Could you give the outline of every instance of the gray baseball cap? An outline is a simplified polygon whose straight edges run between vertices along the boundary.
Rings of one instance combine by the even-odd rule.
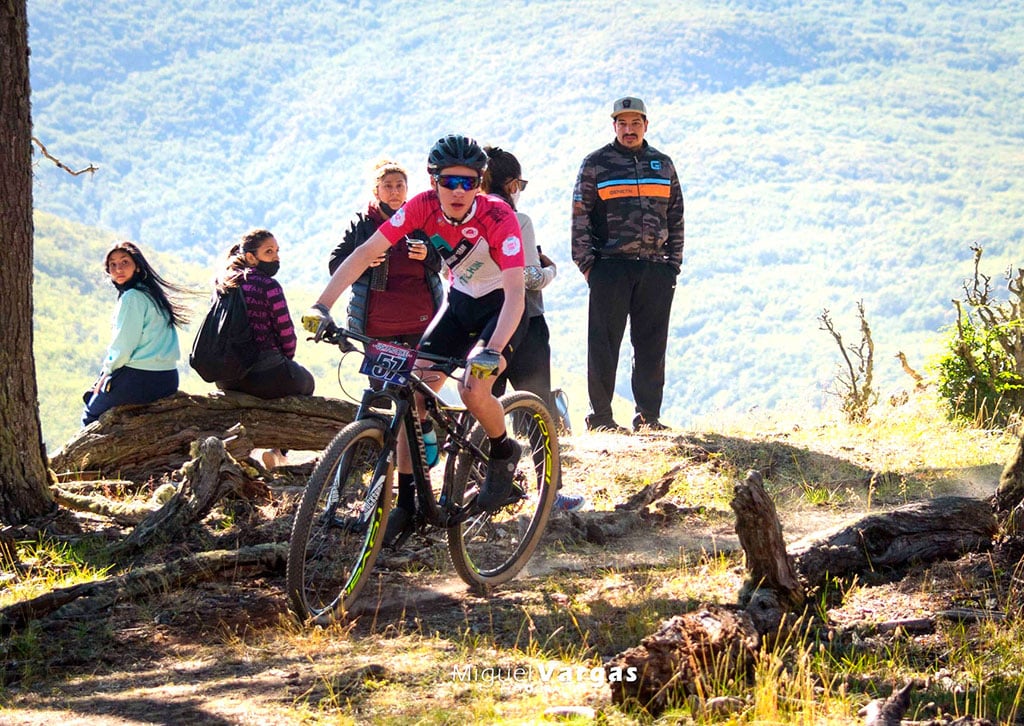
[[[613,119],[624,113],[631,112],[639,113],[646,117],[646,110],[644,102],[640,98],[634,97],[624,97],[615,101],[611,115]]]

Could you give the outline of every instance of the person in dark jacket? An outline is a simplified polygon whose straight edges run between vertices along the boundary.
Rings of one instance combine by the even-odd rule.
[[[216,381],[217,388],[227,391],[236,391],[266,399],[297,395],[312,396],[316,382],[309,371],[294,360],[297,338],[283,290],[274,278],[280,267],[279,245],[272,233],[262,228],[247,234],[229,250],[226,269],[216,283],[222,292],[228,288],[241,287],[253,336],[253,342],[258,350],[255,364],[240,380]],[[264,452],[263,461],[268,469],[287,464],[286,452],[274,449]]]
[[[634,356],[631,382],[636,414],[632,422],[634,431],[668,429],[660,420],[665,374],[665,359],[670,312],[684,247],[684,204],[680,185],[672,159],[650,146],[644,137],[648,128],[646,106],[640,98],[624,97],[614,102],[612,116],[616,140],[586,156],[580,168],[573,193],[572,226],[572,258],[587,281],[590,290],[588,314],[588,389],[591,411],[586,420],[588,429],[627,432],[613,420],[611,404],[621,343],[628,318]]]
[[[297,339],[283,290],[274,278],[280,266],[278,242],[268,230],[254,230],[245,235],[240,243],[233,245],[228,254],[228,264],[217,284],[221,290],[241,286],[253,335],[254,344],[258,350],[257,361],[242,379],[231,381],[217,381],[216,385],[223,390],[243,392],[260,398],[271,399],[294,395],[312,395],[315,385],[312,373],[294,361]]]

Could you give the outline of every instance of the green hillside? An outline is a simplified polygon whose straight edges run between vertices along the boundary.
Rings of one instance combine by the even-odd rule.
[[[302,309],[326,278],[326,256],[340,230],[366,198],[368,165],[385,153],[409,166],[414,190],[424,187],[424,154],[437,136],[458,130],[517,153],[531,183],[520,207],[533,217],[544,250],[560,264],[560,277],[546,294],[556,367],[578,406],[583,400],[585,286],[568,259],[569,203],[576,169],[585,154],[613,137],[608,112],[615,96],[642,95],[650,110],[649,140],[676,160],[686,200],[687,250],[673,317],[666,418],[682,425],[716,413],[798,406],[818,408],[830,400],[821,392],[834,376],[838,353],[815,319],[829,307],[841,331],[856,337],[855,303],[862,298],[875,335],[882,390],[905,385],[894,355],[901,349],[918,368],[939,346],[940,331],[954,320],[950,301],[970,267],[969,243],[981,241],[993,272],[1019,260],[1024,230],[1021,73],[1024,8],[987,2],[866,4],[658,1],[626,7],[590,0],[492,3],[390,2],[195,2],[187,4],[29,0],[35,134],[70,166],[97,164],[99,173],[72,178],[40,159],[36,167],[36,209],[134,239],[175,259],[208,268],[231,240],[253,225],[273,229],[282,243],[284,281],[293,309]],[[622,374],[618,391],[628,397],[628,375]]]

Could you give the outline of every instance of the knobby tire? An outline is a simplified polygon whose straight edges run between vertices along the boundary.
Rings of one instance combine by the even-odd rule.
[[[286,581],[290,607],[301,619],[323,625],[343,619],[369,578],[382,544],[386,519],[391,506],[393,456],[388,466],[385,480],[374,487],[373,474],[378,462],[384,453],[385,423],[377,419],[365,419],[348,424],[329,444],[311,475],[295,516],[289,546]]]
[[[526,564],[541,540],[555,499],[561,471],[556,429],[550,414],[538,396],[527,392],[514,392],[501,398],[508,435],[519,442],[523,450],[515,475],[515,491],[521,494],[520,498],[491,514],[480,513],[447,530],[449,555],[455,570],[472,589],[481,592],[510,580],[517,575]],[[452,491],[453,500],[460,505],[467,502],[483,483],[487,464],[462,451],[455,462]],[[476,422],[468,435],[471,440],[487,453],[489,442],[480,424]]]

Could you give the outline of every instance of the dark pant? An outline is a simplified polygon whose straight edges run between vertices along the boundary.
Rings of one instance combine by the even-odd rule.
[[[592,413],[597,420],[610,420],[612,415],[611,405],[621,344],[628,318],[633,351],[632,390],[637,412],[650,421],[660,417],[665,376],[665,360],[670,312],[676,284],[676,272],[668,264],[606,258],[597,260],[589,271],[588,366],[588,391]]]
[[[272,358],[262,357],[247,375],[238,381],[218,381],[216,385],[222,390],[243,392],[264,399],[272,399],[295,395],[313,395],[315,382],[311,373],[294,361],[286,358],[278,352]]]
[[[524,338],[513,352],[505,370],[497,380],[492,389],[495,396],[504,394],[508,382],[517,390],[529,391],[539,396],[552,413],[553,419],[558,419],[552,402],[550,361],[551,355],[549,330],[543,315],[530,317]]]
[[[173,394],[178,390],[179,377],[176,369],[165,371],[149,371],[125,367],[112,371],[103,389],[89,397],[84,408],[82,422],[84,426],[96,421],[104,412],[116,406],[132,404],[146,404]]]

